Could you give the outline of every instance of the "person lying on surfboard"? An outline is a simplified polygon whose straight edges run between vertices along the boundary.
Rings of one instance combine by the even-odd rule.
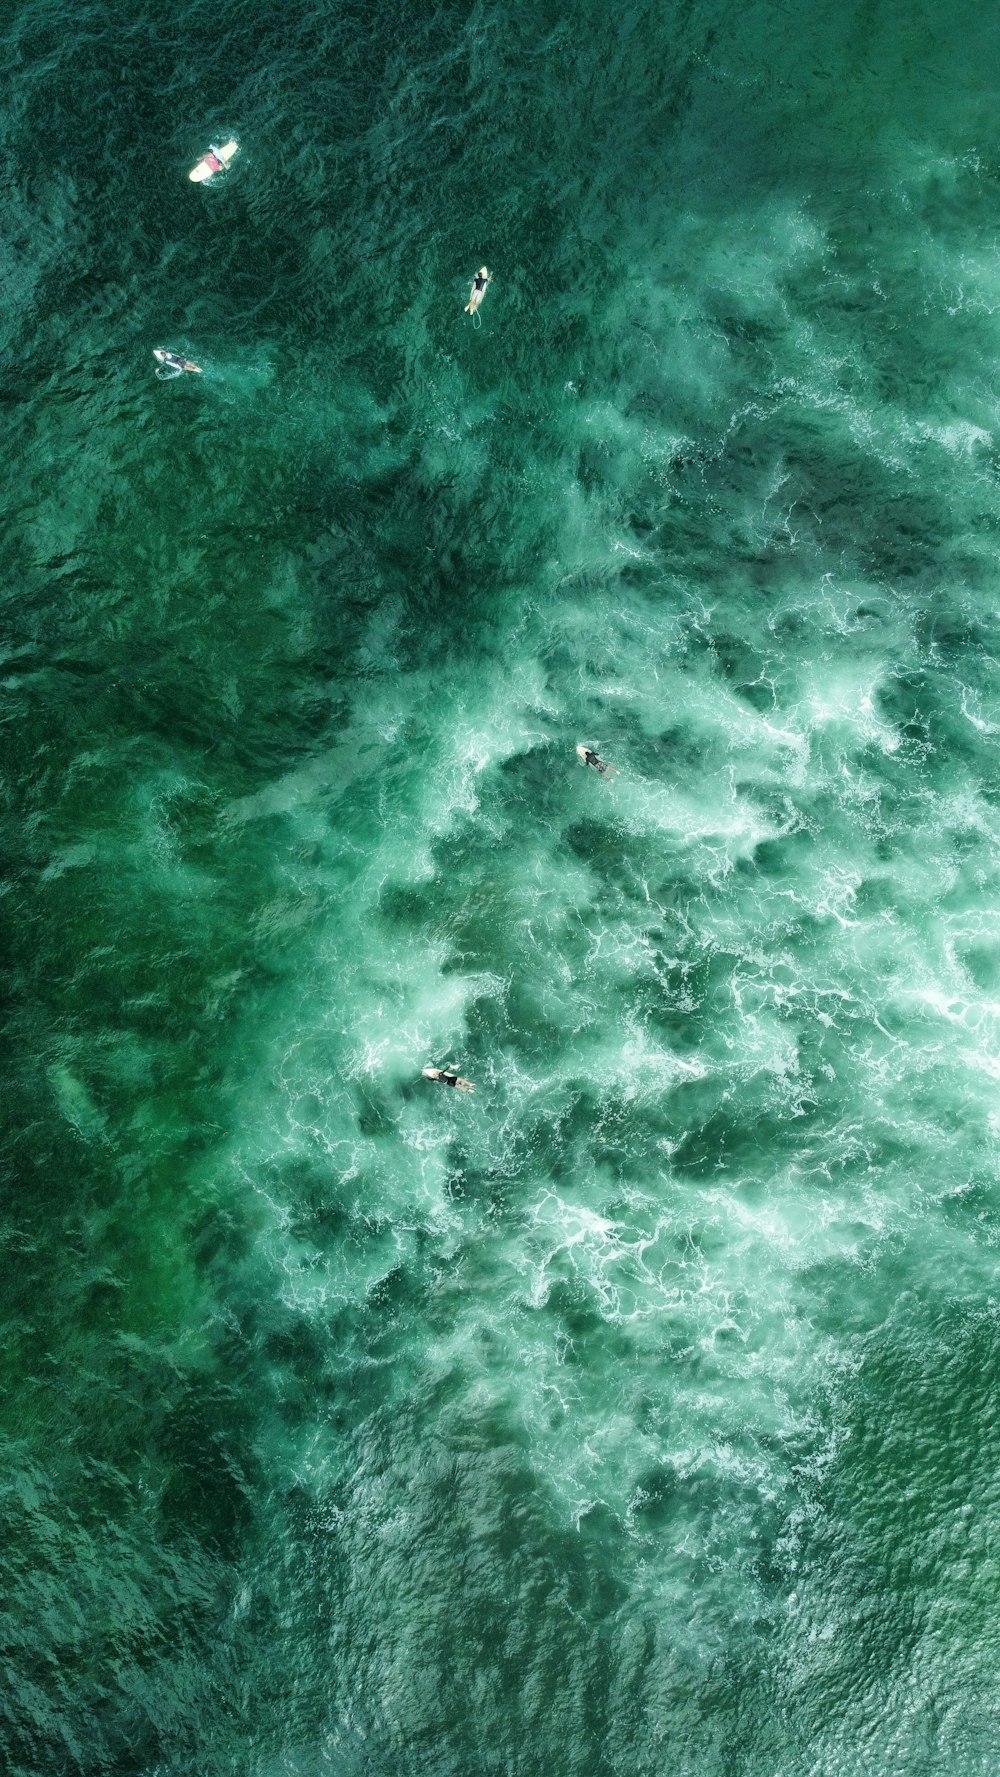
[[[186,372],[198,374],[203,374],[202,367],[178,354],[162,348],[153,348],[153,354],[159,364],[167,367],[178,375]]]
[[[576,749],[578,756],[589,766],[596,770],[599,774],[607,776],[619,774],[618,769],[610,765],[599,757],[597,753],[581,742]]]
[[[422,1077],[453,1087],[460,1091],[473,1092],[475,1088],[473,1084],[451,1070],[427,1066],[422,1069]]]
[[[234,137],[218,147],[213,143],[188,175],[192,181],[201,183],[209,181],[221,172],[225,171],[239,150],[239,144]]]
[[[484,265],[475,276],[470,293],[470,300],[465,307],[465,312],[474,315],[481,302],[487,286],[491,279],[491,275]]]

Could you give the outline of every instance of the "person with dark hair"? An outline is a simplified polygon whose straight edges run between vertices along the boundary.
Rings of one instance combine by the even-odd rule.
[[[474,316],[481,302],[487,286],[491,279],[491,275],[484,265],[475,276],[470,293],[470,299],[464,311]]]
[[[449,1086],[461,1091],[471,1092],[475,1090],[474,1085],[454,1071],[426,1065],[422,1070],[423,1077]]]
[[[576,749],[578,755],[586,765],[590,766],[600,774],[605,776],[618,775],[618,769],[603,761],[596,752],[580,742]]]
[[[167,380],[172,376],[178,376],[184,373],[203,374],[202,368],[192,361],[174,352],[161,348],[153,348],[154,357],[160,365],[166,367]],[[163,373],[157,370],[158,377]]]

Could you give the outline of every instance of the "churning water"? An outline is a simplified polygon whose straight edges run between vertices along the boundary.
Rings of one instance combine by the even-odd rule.
[[[2,29],[2,288],[6,494],[2,691],[7,933],[0,1746],[12,1777],[962,1777],[995,1770],[1000,1619],[997,1241],[1000,1234],[1000,694],[1000,161],[994,112],[1000,21],[982,4],[476,3],[191,0],[173,9],[25,0]],[[199,189],[185,175],[209,142],[233,132],[242,149],[227,178]],[[158,383],[151,348],[187,353],[206,373]],[[467,1097],[421,1080],[423,1064],[452,1062],[477,1083]],[[476,327],[462,309],[481,263],[495,274]],[[621,769],[610,782],[578,763],[583,740]]]

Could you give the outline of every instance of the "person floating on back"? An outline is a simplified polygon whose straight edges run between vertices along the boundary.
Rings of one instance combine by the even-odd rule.
[[[474,1085],[454,1071],[426,1065],[422,1070],[423,1077],[449,1086],[461,1091],[471,1092],[475,1090]]]
[[[162,348],[153,348],[153,354],[159,365],[166,367],[166,371],[158,370],[157,376],[168,378],[186,373],[203,374],[202,367],[178,354]]]
[[[599,757],[597,753],[581,742],[576,749],[578,755],[584,763],[596,770],[600,774],[608,777],[619,774],[618,769],[610,765]]]
[[[466,306],[464,312],[474,315],[479,307],[488,284],[491,280],[491,275],[484,265],[475,276],[470,293],[470,299]]]

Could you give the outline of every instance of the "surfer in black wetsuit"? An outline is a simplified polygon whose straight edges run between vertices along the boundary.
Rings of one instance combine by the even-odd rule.
[[[491,276],[487,269],[484,265],[475,276],[470,293],[470,300],[463,311],[474,315],[480,304]]]
[[[454,1071],[430,1066],[425,1066],[422,1071],[423,1077],[463,1091],[471,1092],[475,1090],[474,1085]]]
[[[576,749],[578,755],[586,764],[594,769],[600,774],[605,776],[618,775],[618,768],[611,766],[600,758],[597,753],[580,742]]]
[[[185,373],[204,374],[200,366],[178,354],[162,348],[153,349],[153,354],[159,364],[166,367],[176,375]]]

